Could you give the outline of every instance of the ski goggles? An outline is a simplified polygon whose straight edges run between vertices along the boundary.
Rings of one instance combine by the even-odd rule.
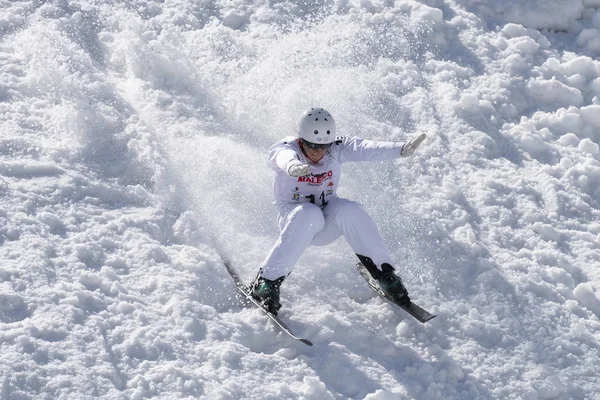
[[[309,142],[304,139],[301,139],[301,141],[302,145],[314,150],[328,149],[333,143],[322,144],[318,144]]]

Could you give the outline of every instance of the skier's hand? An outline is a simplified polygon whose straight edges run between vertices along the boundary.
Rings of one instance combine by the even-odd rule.
[[[426,138],[426,134],[422,134],[416,137],[405,143],[401,150],[401,156],[406,157],[412,155],[419,146],[424,140]]]
[[[297,160],[293,160],[293,161],[289,163],[286,170],[288,175],[292,177],[298,177],[305,176],[310,174],[310,166],[306,164],[302,164],[301,162]]]

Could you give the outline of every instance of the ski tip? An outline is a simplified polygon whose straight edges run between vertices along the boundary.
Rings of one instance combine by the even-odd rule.
[[[423,320],[423,323],[427,322],[437,317],[437,315],[432,315],[426,319]]]
[[[412,316],[420,322],[423,323],[425,323],[437,317],[437,315],[430,314],[426,312],[424,314],[418,315],[414,315]]]
[[[309,346],[313,346],[313,343],[307,339],[304,339],[302,338],[298,340],[305,344]]]

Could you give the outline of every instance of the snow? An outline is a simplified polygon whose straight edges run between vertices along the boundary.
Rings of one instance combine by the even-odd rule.
[[[330,2],[119,1],[79,0],[44,2],[23,0],[0,3],[0,398],[9,399],[423,399],[596,399],[600,388],[600,5],[597,0],[422,1],[341,0]],[[396,161],[346,166],[340,194],[362,203],[378,224],[414,300],[439,316],[424,325],[373,295],[354,268],[355,258],[343,239],[325,248],[309,248],[282,287],[282,318],[314,347],[289,340],[259,310],[244,307],[222,262],[227,258],[248,283],[277,236],[274,206],[270,205],[271,173],[265,166],[266,151],[272,142],[293,132],[298,114],[316,104],[333,112],[342,134],[401,141],[423,131],[429,136],[413,157]]]

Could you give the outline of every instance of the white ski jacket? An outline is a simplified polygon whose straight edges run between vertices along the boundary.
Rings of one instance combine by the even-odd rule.
[[[401,150],[405,143],[371,141],[356,137],[348,138],[341,137],[336,140],[322,159],[316,163],[312,162],[302,151],[298,137],[288,136],[271,146],[267,165],[276,172],[274,183],[274,199],[273,203],[279,206],[296,203],[310,202],[323,207],[329,200],[337,197],[337,188],[340,182],[341,166],[344,162],[361,161],[390,160],[401,157]],[[286,165],[294,159],[310,166],[310,175],[298,177],[291,177],[285,172]]]

